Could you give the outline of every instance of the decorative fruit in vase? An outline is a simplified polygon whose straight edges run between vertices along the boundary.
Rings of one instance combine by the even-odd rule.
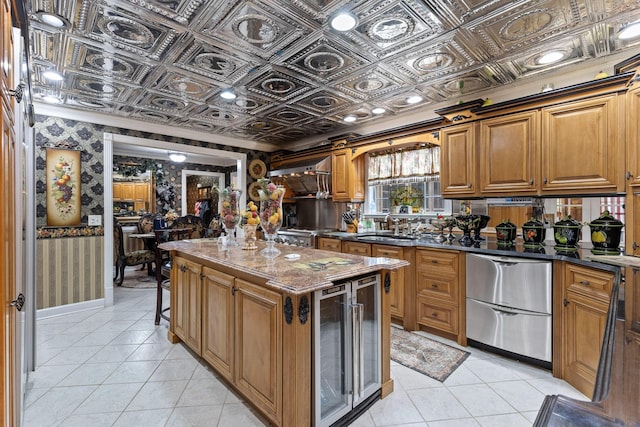
[[[280,228],[283,220],[282,205],[282,201],[285,193],[285,189],[265,179],[258,180],[262,188],[258,190],[260,197],[260,223],[267,242],[267,247],[261,251],[261,255],[267,258],[275,258],[282,252],[274,247],[274,239],[277,232]]]

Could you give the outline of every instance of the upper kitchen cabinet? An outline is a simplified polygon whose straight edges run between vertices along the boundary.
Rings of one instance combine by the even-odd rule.
[[[471,197],[476,195],[477,191],[476,166],[476,123],[467,123],[441,129],[441,163],[440,167],[442,194],[445,197],[456,198]]]
[[[538,191],[538,185],[540,178],[539,111],[531,111],[482,120],[479,124],[478,158],[479,180],[479,190],[482,195],[535,195]]]
[[[606,95],[572,101],[541,109],[542,129],[542,194],[562,194],[577,193],[584,194],[615,193],[624,191],[624,146],[623,139],[625,132],[624,98],[615,93]]]
[[[354,158],[351,147],[342,149],[335,150],[332,155],[332,182],[333,200],[336,202],[363,202],[365,197],[365,156],[361,155]]]

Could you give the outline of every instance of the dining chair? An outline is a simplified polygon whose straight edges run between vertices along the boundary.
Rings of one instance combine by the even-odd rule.
[[[208,227],[204,220],[200,217],[192,214],[188,214],[178,218],[174,220],[170,228],[176,228],[180,229],[185,228],[190,228],[192,231],[189,238],[195,239],[196,238],[200,238],[209,237]]]
[[[120,286],[124,279],[124,269],[128,266],[134,266],[144,264],[151,266],[156,260],[156,252],[148,249],[125,252],[123,240],[123,232],[121,224],[114,217],[114,249],[116,256],[116,275],[113,282]]]
[[[156,238],[155,255],[156,269],[157,291],[156,311],[155,318],[155,324],[159,325],[161,317],[169,322],[170,317],[166,313],[171,307],[163,307],[163,291],[170,291],[171,283],[170,284],[171,257],[168,251],[160,249],[159,245],[169,241],[182,240],[191,238],[192,232],[191,228],[168,228],[164,229],[154,230]]]
[[[141,216],[137,223],[138,233],[142,234],[146,234],[153,233],[154,227],[154,221],[156,217],[156,213],[148,213]],[[155,240],[144,239],[145,249],[155,251]],[[147,264],[147,269],[149,272],[149,274],[152,274],[151,264]]]

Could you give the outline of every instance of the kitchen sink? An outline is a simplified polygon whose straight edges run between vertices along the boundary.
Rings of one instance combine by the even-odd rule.
[[[364,235],[356,237],[358,240],[367,241],[378,241],[387,242],[401,240],[417,240],[417,237],[407,236],[382,235]]]

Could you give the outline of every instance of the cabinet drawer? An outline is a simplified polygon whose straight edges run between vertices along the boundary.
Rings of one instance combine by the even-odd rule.
[[[418,270],[430,275],[435,274],[446,277],[457,276],[458,268],[458,254],[454,252],[418,249],[416,252],[416,265]]]
[[[567,264],[565,268],[566,282],[568,286],[568,290],[589,295],[609,301],[613,285],[614,277],[613,273],[571,264]]]
[[[417,304],[418,302],[418,323],[450,333],[457,334],[459,329],[458,320],[458,308],[455,304],[437,301],[432,298],[418,297]]]
[[[385,257],[395,259],[403,259],[404,254],[402,248],[398,247],[391,246],[385,245],[372,245],[372,256],[379,257]]]
[[[345,253],[360,255],[365,256],[371,256],[371,245],[367,243],[356,242],[348,241],[342,241],[342,252]]]
[[[328,238],[324,238],[320,237],[318,240],[318,249],[336,252],[341,252],[341,241],[338,239]]]
[[[458,303],[458,282],[456,277],[444,278],[423,272],[418,272],[416,279],[416,286],[418,295],[433,298],[444,300],[456,304]]]

